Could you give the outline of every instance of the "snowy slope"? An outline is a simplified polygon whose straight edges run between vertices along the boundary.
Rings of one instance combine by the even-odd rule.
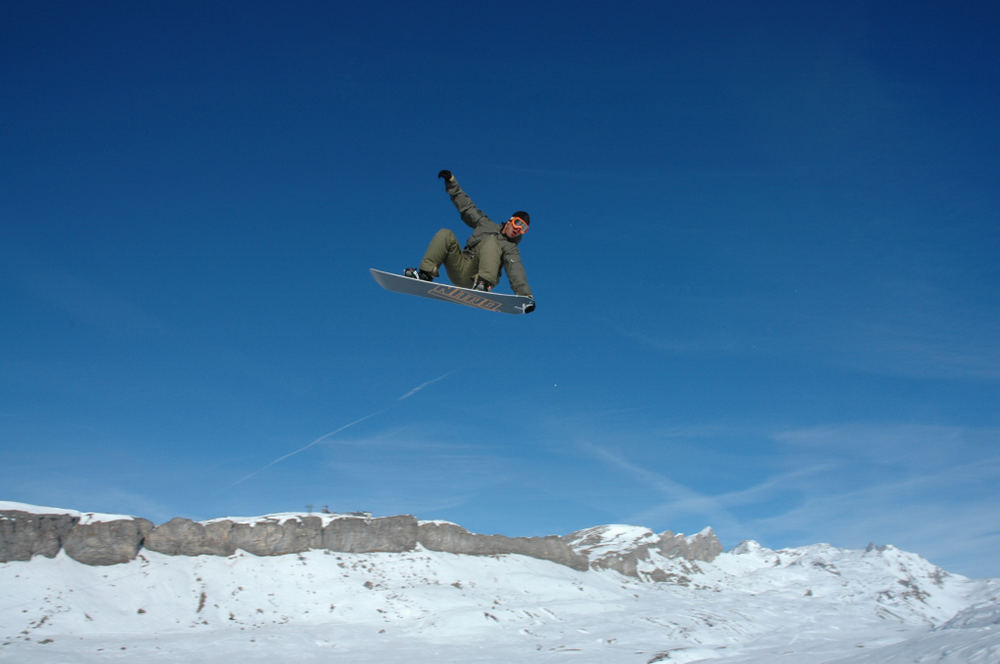
[[[670,571],[672,582],[652,583],[605,570],[578,571],[557,564],[516,555],[477,557],[419,550],[405,553],[351,554],[317,551],[285,556],[258,557],[242,552],[232,556],[173,557],[145,551],[132,563],[100,567],[81,565],[64,555],[0,564],[0,662],[57,662],[152,661],[217,662],[235,658],[246,661],[451,663],[455,662],[568,661],[581,662],[856,662],[1000,662],[1000,583],[949,575],[918,556],[889,547],[845,551],[824,544],[773,552],[749,541],[709,563],[661,558],[655,552],[646,563]],[[604,556],[649,541],[644,529],[610,526],[586,544]]]

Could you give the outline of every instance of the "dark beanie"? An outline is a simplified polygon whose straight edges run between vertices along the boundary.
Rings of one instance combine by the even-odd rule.
[[[517,211],[512,214],[512,217],[518,217],[522,219],[530,226],[530,216],[528,212],[524,211]]]

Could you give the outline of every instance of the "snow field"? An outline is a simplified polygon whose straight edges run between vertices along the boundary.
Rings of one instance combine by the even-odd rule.
[[[103,662],[139,656],[150,661],[220,662],[233,657],[247,662],[284,660],[293,651],[297,662],[407,662],[422,663],[538,661],[613,662],[781,662],[796,663],[892,661],[897,654],[901,661],[1000,661],[996,581],[973,581],[944,573],[920,557],[894,549],[847,551],[823,545],[774,552],[749,543],[708,563],[673,560],[650,560],[675,574],[679,583],[651,583],[606,570],[581,572],[546,561],[516,555],[477,557],[419,550],[405,553],[350,554],[321,551],[263,558],[242,552],[230,557],[175,557],[144,551],[131,563],[102,567],[84,566],[64,556],[0,564],[0,660],[30,664],[45,662]]]

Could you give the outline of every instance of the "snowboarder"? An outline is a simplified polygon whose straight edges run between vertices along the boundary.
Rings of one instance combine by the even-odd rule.
[[[481,291],[490,291],[498,282],[502,270],[506,270],[509,282],[515,294],[533,298],[525,313],[534,310],[534,300],[521,261],[518,245],[529,228],[530,216],[526,211],[517,211],[500,226],[479,209],[461,188],[451,171],[442,170],[437,175],[444,180],[446,190],[464,222],[475,230],[463,249],[453,231],[444,227],[434,235],[418,268],[408,268],[403,272],[406,276],[431,281],[440,274],[439,267],[444,264],[449,278],[454,285]]]

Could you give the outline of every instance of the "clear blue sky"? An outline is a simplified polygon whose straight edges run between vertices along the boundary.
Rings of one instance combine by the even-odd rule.
[[[538,536],[618,521],[689,534],[712,525],[727,548],[748,537],[774,548],[825,541],[848,548],[890,542],[967,576],[1000,576],[1000,306],[998,17],[994,3],[637,2],[598,10],[567,2],[332,2],[6,3],[0,42],[0,316],[0,499],[168,520],[303,510],[307,506],[453,520],[476,532]],[[369,266],[397,271],[417,262],[438,227],[467,234],[435,173],[449,167],[479,206],[496,219],[525,208],[534,222],[521,250],[539,309],[530,316],[505,316],[389,293],[371,281]]]

